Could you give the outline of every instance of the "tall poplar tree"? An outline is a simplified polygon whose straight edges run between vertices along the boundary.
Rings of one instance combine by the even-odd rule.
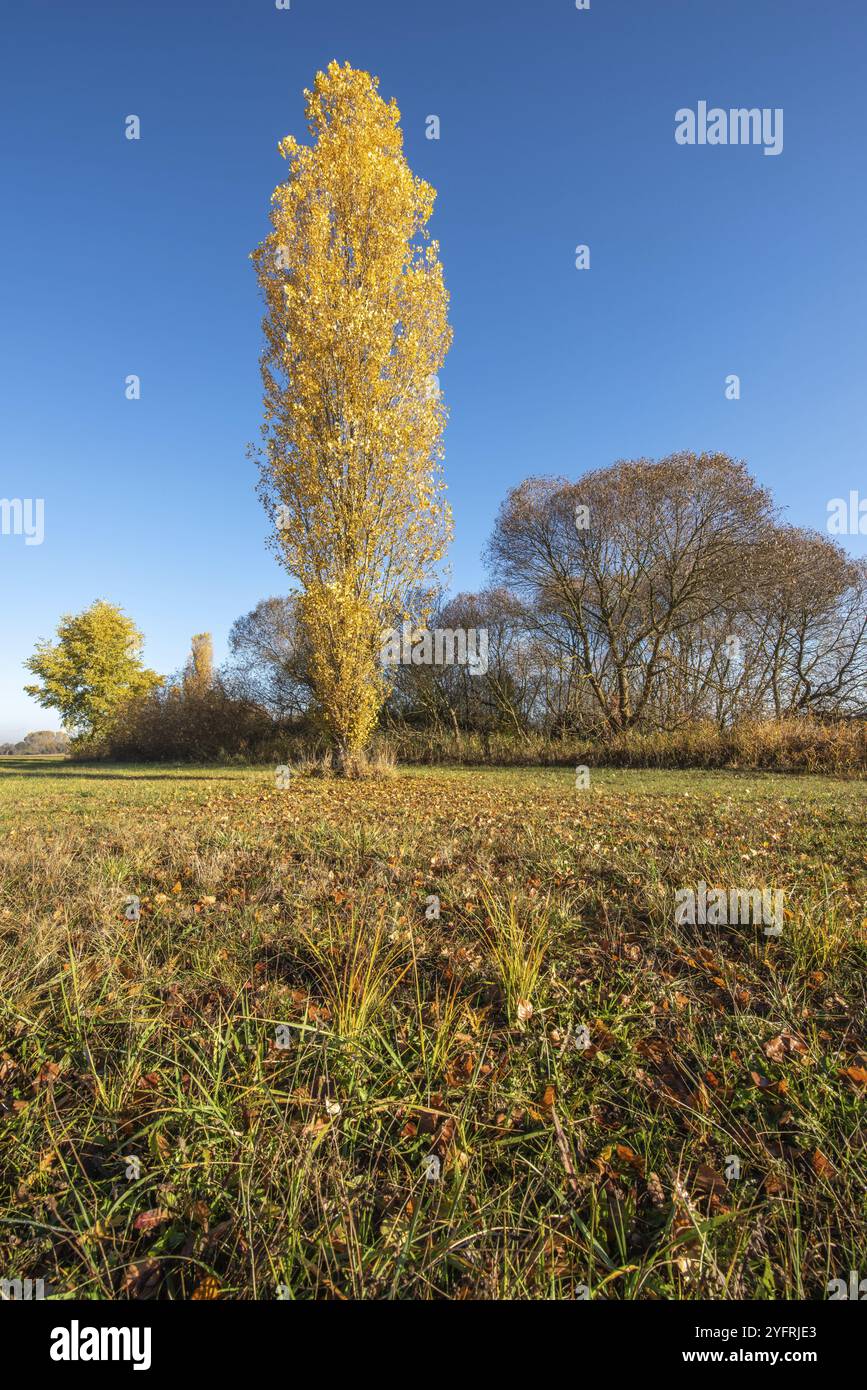
[[[435,191],[411,171],[403,153],[398,105],[380,98],[377,78],[333,61],[305,93],[310,145],[287,136],[279,146],[290,171],[272,195],[271,232],[252,255],[266,306],[261,364],[265,409],[259,491],[274,526],[272,541],[281,561],[300,587],[299,614],[310,648],[314,691],[341,765],[368,742],[386,692],[378,657],[382,629],[409,617],[452,533],[441,470],[442,438],[446,413],[437,378],[452,339],[438,246],[427,233]]]

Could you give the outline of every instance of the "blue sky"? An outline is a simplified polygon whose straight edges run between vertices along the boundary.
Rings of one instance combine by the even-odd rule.
[[[121,604],[147,635],[146,660],[163,673],[182,664],[193,632],[212,630],[219,658],[232,620],[289,582],[264,544],[266,529],[244,447],[259,434],[259,301],[248,254],[266,230],[269,195],[286,168],[275,147],[284,133],[304,134],[302,90],[332,57],[374,71],[401,108],[409,163],[439,191],[432,228],[440,242],[456,339],[440,380],[451,410],[445,464],[457,529],[450,559],[456,589],[483,584],[482,549],[506,489],[530,473],[577,474],[620,458],[715,448],[744,459],[797,523],[824,529],[828,499],[867,488],[864,95],[867,8],[853,0],[592,0],[589,12],[566,0],[364,0],[293,0],[287,12],[268,0],[93,0],[77,5],[19,5],[6,12],[0,86],[4,176],[0,497],[45,498],[45,540],[39,547],[0,534],[4,635],[0,682],[0,741],[58,722],[23,695],[23,660],[64,614],[101,597]],[[684,147],[674,142],[675,111],[698,104],[784,108],[784,152],[771,158],[758,147]],[[124,399],[127,374],[141,376],[141,400]],[[141,141],[124,138],[126,115],[141,117]],[[727,374],[741,376],[741,400],[724,398]],[[575,270],[577,244],[591,246],[590,271]],[[427,115],[440,116],[440,141],[425,139]],[[867,536],[843,541],[862,555]]]

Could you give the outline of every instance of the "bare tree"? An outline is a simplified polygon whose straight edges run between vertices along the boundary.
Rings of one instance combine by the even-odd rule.
[[[723,455],[680,453],[661,460],[622,461],[589,474],[573,484],[561,478],[531,478],[510,493],[500,511],[488,551],[495,576],[514,589],[532,614],[535,633],[567,665],[574,723],[591,718],[603,729],[612,733],[648,722],[652,714],[662,725],[680,717],[664,696],[678,682],[684,634],[721,619],[735,608],[747,582],[744,566],[751,550],[774,524],[770,495],[756,484],[743,465]]]
[[[759,551],[758,576],[748,608],[750,624],[750,658],[765,675],[766,702],[775,717],[798,713],[837,714],[864,707],[867,678],[867,561],[851,559],[836,542],[814,531],[789,526],[776,528],[764,541]]]
[[[303,714],[309,707],[312,697],[308,644],[299,621],[296,597],[290,596],[265,598],[252,610],[235,621],[229,633],[229,646],[233,661],[224,673],[224,680],[234,692],[263,706],[274,718],[283,719]]]

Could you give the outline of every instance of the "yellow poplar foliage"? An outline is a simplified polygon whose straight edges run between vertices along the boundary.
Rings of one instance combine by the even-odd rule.
[[[311,644],[311,673],[325,724],[334,733],[338,748],[344,755],[364,748],[374,727],[383,697],[383,684],[376,658],[379,628],[371,606],[347,585],[333,584],[308,588],[300,598],[300,613]]]
[[[303,589],[300,611],[313,648],[313,673],[318,703],[341,755],[365,746],[386,693],[377,660],[380,632],[407,615],[452,535],[441,470],[445,409],[436,378],[452,340],[438,247],[426,231],[436,193],[410,170],[403,153],[398,106],[381,98],[372,75],[332,62],[305,94],[310,146],[288,136],[279,145],[290,172],[272,197],[272,231],[252,255],[266,306],[261,364],[265,412],[260,494],[275,523],[274,544],[284,566]]]

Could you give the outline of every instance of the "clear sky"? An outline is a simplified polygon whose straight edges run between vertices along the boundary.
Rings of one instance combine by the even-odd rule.
[[[58,722],[24,696],[22,662],[60,617],[101,597],[121,604],[145,632],[147,663],[166,673],[183,664],[192,632],[212,630],[219,660],[232,619],[289,583],[269,551],[245,446],[259,434],[259,301],[248,253],[266,231],[269,196],[286,168],[275,147],[284,133],[304,134],[302,90],[332,57],[373,71],[401,109],[409,164],[439,191],[432,229],[440,241],[456,339],[440,380],[451,410],[445,464],[457,531],[450,558],[455,589],[484,583],[481,551],[506,488],[532,473],[577,474],[622,458],[715,448],[744,459],[797,523],[825,529],[828,499],[866,488],[865,185],[867,6],[858,0],[600,0],[579,12],[573,0],[298,0],[280,11],[272,0],[101,0],[43,5],[32,1],[6,8],[0,76],[3,160],[0,498],[45,498],[45,542],[0,534],[4,629],[0,673],[0,741]],[[709,106],[784,109],[784,149],[775,157],[754,146],[681,146],[674,139],[676,110]],[[125,377],[141,376],[141,400],[125,399]],[[576,245],[590,245],[590,270],[575,269]],[[726,400],[725,377],[740,375],[741,399]],[[140,116],[141,140],[125,139],[127,115]],[[428,115],[440,116],[441,139],[426,139]],[[843,541],[863,555],[867,536]]]

